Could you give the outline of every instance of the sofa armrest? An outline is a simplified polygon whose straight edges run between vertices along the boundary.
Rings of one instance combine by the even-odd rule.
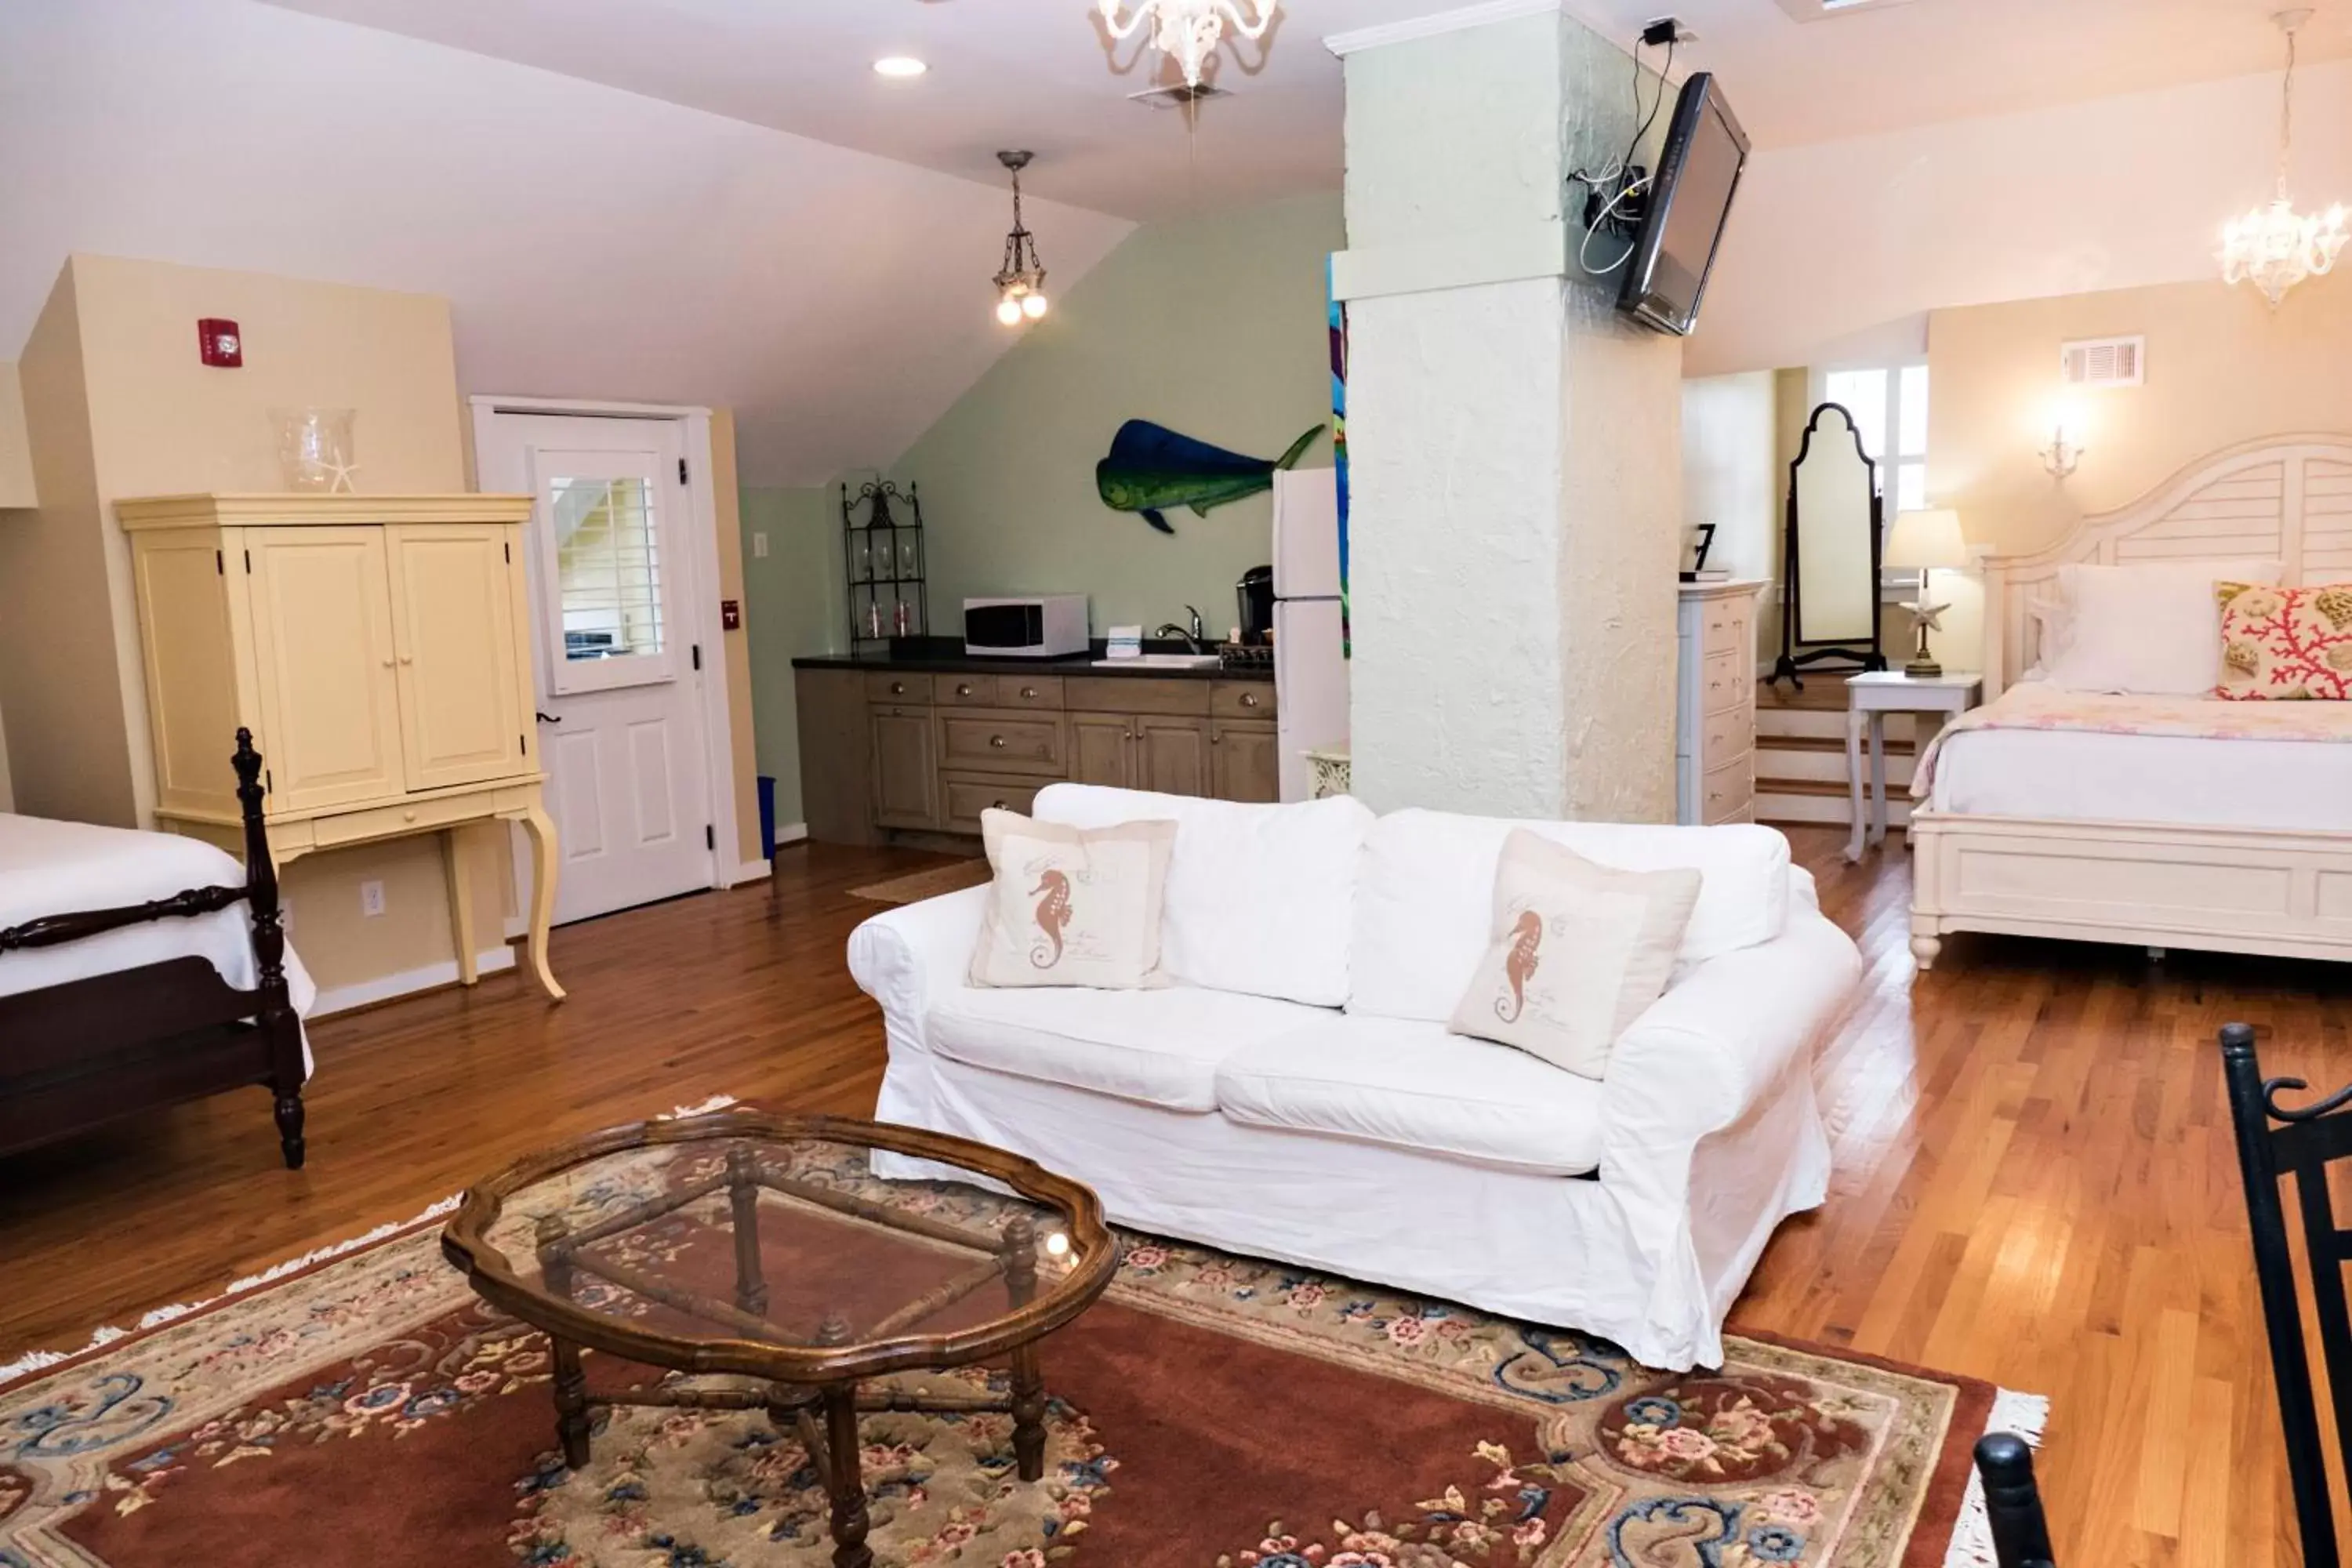
[[[891,1046],[928,1048],[922,1027],[937,994],[963,984],[990,890],[985,885],[896,908],[862,922],[850,935],[847,952],[849,968],[858,985],[881,1005]]]
[[[1794,908],[1780,937],[1719,956],[1694,969],[1640,1016],[1614,1045],[1604,1077],[1606,1134],[1603,1171],[1653,1159],[1662,1151],[1686,1151],[1705,1134],[1736,1125],[1760,1100],[1842,1009],[1863,973],[1860,952],[1846,934],[1811,907]]]

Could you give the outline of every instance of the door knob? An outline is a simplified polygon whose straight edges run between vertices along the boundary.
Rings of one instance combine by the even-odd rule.
[[[404,654],[398,657],[398,662],[404,666],[413,665],[413,656]]]
[[[395,661],[391,656],[385,656],[381,662],[383,668],[394,668]]]

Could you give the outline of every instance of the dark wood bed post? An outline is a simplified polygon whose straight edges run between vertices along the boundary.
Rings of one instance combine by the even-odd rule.
[[[243,818],[247,900],[258,973],[257,990],[262,1004],[257,1023],[268,1040],[276,1123],[287,1168],[300,1169],[305,1158],[303,1086],[306,1075],[300,1022],[292,1006],[284,967],[285,946],[279,893],[265,822],[266,790],[261,780],[262,759],[253,747],[249,729],[236,731],[236,749],[232,758]]]

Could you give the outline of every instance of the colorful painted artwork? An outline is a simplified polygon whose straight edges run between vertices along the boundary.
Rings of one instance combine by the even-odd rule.
[[[1346,400],[1349,341],[1346,306],[1330,289],[1330,265],[1327,258],[1327,297],[1328,303],[1328,332],[1332,390],[1332,430],[1339,519],[1339,548],[1343,656],[1353,652],[1349,625],[1349,469],[1346,434]]]
[[[1154,530],[1174,533],[1163,512],[1181,506],[1204,517],[1208,510],[1272,488],[1274,472],[1291,468],[1325,428],[1320,423],[1298,437],[1278,458],[1259,460],[1181,435],[1148,420],[1129,419],[1118,429],[1109,454],[1097,464],[1097,489],[1103,503],[1118,510],[1138,512]]]

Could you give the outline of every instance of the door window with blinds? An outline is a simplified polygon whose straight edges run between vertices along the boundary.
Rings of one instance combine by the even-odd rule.
[[[667,542],[676,534],[664,512],[673,500],[656,481],[655,462],[631,463],[632,454],[541,452],[539,559],[553,565],[542,579],[544,653],[553,691],[562,694],[676,679],[673,567]]]

